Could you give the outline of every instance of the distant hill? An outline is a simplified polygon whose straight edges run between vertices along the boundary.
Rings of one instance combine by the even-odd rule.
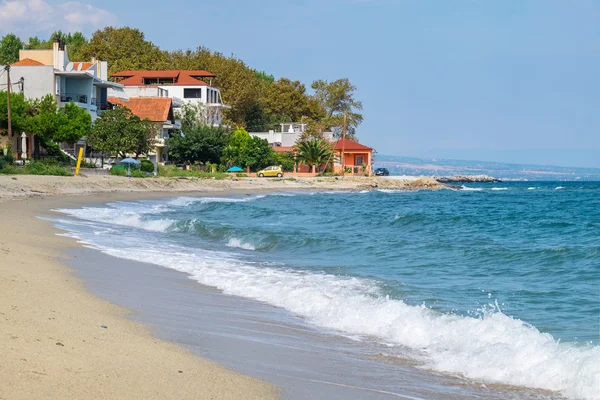
[[[379,155],[375,156],[374,168],[381,167],[388,168],[391,175],[425,175],[434,176],[471,175],[488,175],[505,180],[526,180],[549,181],[565,180],[572,181],[577,180],[600,181],[600,168],[580,168],[519,164],[514,164],[494,162],[442,159],[425,159],[410,157]]]

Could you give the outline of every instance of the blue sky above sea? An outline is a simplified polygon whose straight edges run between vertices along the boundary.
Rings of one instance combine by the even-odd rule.
[[[251,67],[284,77],[302,80],[309,86],[313,80],[347,77],[358,87],[357,97],[363,102],[365,120],[358,132],[360,140],[386,154],[586,167],[600,167],[600,45],[600,0],[563,1],[543,0],[489,2],[472,0],[442,1],[396,0],[324,0],[243,2],[231,0],[211,2],[136,0],[126,1],[106,0],[102,2],[47,0],[0,1],[0,33],[13,32],[24,38],[35,35],[46,36],[55,29],[72,31],[81,30],[88,35],[107,24],[136,27],[145,32],[147,39],[166,49],[205,47],[242,58]]]

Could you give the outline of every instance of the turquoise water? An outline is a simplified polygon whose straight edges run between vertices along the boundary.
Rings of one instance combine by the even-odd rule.
[[[325,193],[293,193],[235,196],[228,198],[184,198],[111,204],[104,206],[60,211],[76,219],[61,219],[58,224],[93,247],[119,257],[145,261],[186,272],[193,279],[231,294],[257,299],[289,310],[320,328],[336,330],[358,340],[376,341],[390,346],[390,354],[413,358],[425,368],[484,381],[553,390],[569,398],[600,398],[600,183],[591,182],[521,182],[469,185],[460,191]]]

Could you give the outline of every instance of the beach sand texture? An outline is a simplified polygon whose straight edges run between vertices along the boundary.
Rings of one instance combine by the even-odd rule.
[[[25,175],[7,176],[0,175],[0,201],[10,199],[46,195],[82,195],[92,193],[131,192],[192,192],[196,191],[213,192],[230,190],[267,191],[306,190],[365,190],[374,188],[396,190],[438,189],[444,186],[431,177],[408,177],[411,179],[389,179],[377,177],[338,177],[297,178],[287,179],[249,178],[225,179],[221,180],[188,178],[130,178],[114,176],[86,176],[70,177]]]
[[[74,199],[53,197],[48,199],[24,199],[0,203],[0,400],[33,399],[269,399],[278,397],[277,389],[267,383],[232,372],[212,362],[195,357],[179,347],[153,338],[149,329],[126,319],[127,311],[88,294],[78,279],[74,278],[70,270],[60,262],[61,249],[74,246],[73,239],[57,236],[50,223],[35,217],[56,206],[75,205]],[[106,195],[106,201],[114,200],[115,196]],[[79,203],[90,198],[78,197]],[[5,186],[8,177],[2,177]]]

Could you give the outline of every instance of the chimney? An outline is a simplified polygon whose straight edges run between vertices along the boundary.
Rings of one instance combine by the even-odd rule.
[[[93,53],[91,58],[91,62],[92,64],[96,64],[97,60],[96,55],[97,54]]]
[[[59,69],[60,69],[59,64],[60,40],[59,36],[57,34],[54,38],[53,43],[53,60],[54,68]]]

